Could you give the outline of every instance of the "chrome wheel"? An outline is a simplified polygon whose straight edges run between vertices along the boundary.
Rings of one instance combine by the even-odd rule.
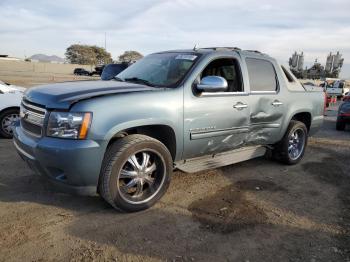
[[[134,154],[129,157],[122,167],[117,182],[117,187],[122,198],[129,203],[134,204],[138,204],[146,202],[153,198],[159,191],[164,181],[166,170],[163,157],[158,153],[150,149],[145,149]]]
[[[19,119],[19,114],[9,114],[4,117],[1,122],[1,127],[4,133],[8,135],[12,136],[13,130],[12,132],[12,128],[14,125]]]
[[[289,138],[288,148],[288,152],[289,156],[292,160],[296,160],[297,159],[302,155],[305,145],[305,133],[303,129],[295,129],[291,134]]]

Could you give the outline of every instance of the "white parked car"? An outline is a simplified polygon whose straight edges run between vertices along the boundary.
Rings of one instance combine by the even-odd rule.
[[[345,95],[345,93],[349,92],[349,88],[346,85],[345,81],[343,80],[337,80],[330,84],[329,85],[326,81],[326,91],[328,95],[333,96],[341,97]]]
[[[0,81],[0,136],[7,138],[12,138],[12,127],[15,122],[19,120],[20,105],[25,88],[12,85]]]

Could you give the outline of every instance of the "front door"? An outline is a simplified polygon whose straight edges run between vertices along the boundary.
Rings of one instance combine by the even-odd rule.
[[[195,85],[185,87],[184,108],[184,148],[183,159],[187,159],[204,155],[213,154],[237,148],[244,145],[249,131],[249,120],[250,110],[248,93],[244,92],[242,77],[238,58],[233,55],[232,57],[224,57],[213,60],[204,66],[197,78],[198,83],[204,76],[220,76],[225,78],[228,83],[228,88],[227,92],[207,93],[204,92],[200,93],[195,89]]]

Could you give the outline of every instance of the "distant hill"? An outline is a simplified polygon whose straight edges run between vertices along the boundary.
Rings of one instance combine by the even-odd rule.
[[[63,63],[64,61],[64,59],[55,55],[50,56],[43,54],[35,54],[28,58],[32,60],[37,60],[41,62],[52,62]]]

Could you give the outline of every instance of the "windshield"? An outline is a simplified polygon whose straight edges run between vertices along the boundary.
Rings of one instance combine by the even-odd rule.
[[[156,86],[160,86],[169,87],[179,83],[186,75],[194,64],[199,58],[199,54],[183,53],[161,53],[159,54],[151,54],[140,60],[123,71],[117,75],[117,78],[125,81],[136,82],[142,82],[151,85]]]

